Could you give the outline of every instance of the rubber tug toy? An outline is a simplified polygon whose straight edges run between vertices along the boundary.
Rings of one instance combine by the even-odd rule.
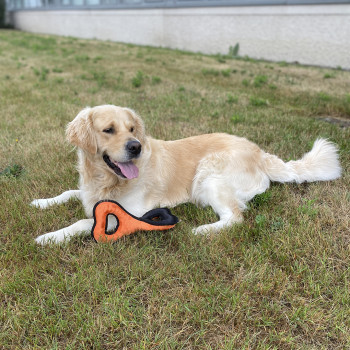
[[[128,212],[117,202],[110,200],[103,200],[96,203],[93,210],[94,224],[91,232],[94,239],[98,242],[112,242],[117,240],[124,236],[129,235],[138,231],[167,230],[173,228],[179,220],[176,216],[172,215],[168,208],[160,208],[154,209],[146,213],[141,217],[136,217]],[[117,221],[117,226],[113,232],[107,231],[108,219],[108,215],[113,215]]]

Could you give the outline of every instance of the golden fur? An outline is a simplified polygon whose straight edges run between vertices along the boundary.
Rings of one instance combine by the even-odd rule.
[[[54,203],[62,203],[72,197],[76,197],[82,200],[87,217],[91,219],[93,207],[98,200],[111,199],[118,201],[126,210],[139,217],[154,207],[170,207],[189,201],[204,206],[211,205],[220,218],[218,222],[199,227],[193,231],[199,233],[216,231],[241,221],[246,202],[269,187],[270,180],[282,182],[297,182],[334,179],[340,176],[341,169],[338,160],[336,147],[332,143],[321,139],[316,141],[313,149],[300,160],[285,163],[280,159],[261,150],[258,146],[244,138],[221,133],[207,134],[174,141],[157,140],[146,135],[142,120],[132,109],[109,105],[83,109],[67,127],[67,138],[70,143],[78,147],[78,169],[80,176],[80,189],[76,191],[69,191],[55,198],[35,200],[32,204],[44,208]],[[64,229],[41,236],[36,241],[42,244],[49,240],[58,242],[77,234],[77,232],[91,229],[92,221],[89,219],[80,221]],[[138,168],[138,177],[126,178],[113,170],[104,160],[103,155],[107,155],[114,164],[131,167],[134,173]],[[140,145],[141,152],[135,156],[130,154],[127,145],[130,141]]]

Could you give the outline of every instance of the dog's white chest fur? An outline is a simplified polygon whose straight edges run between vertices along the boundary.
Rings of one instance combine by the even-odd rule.
[[[136,216],[141,216],[151,209],[153,209],[151,207],[147,207],[145,202],[143,190],[138,186],[134,187],[125,195],[121,195],[121,196],[117,198],[117,200],[122,207],[129,212]]]

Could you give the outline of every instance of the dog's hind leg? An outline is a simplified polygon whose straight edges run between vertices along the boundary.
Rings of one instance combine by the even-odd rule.
[[[232,226],[233,224],[240,223],[243,221],[242,211],[239,205],[238,201],[232,198],[228,198],[224,195],[212,192],[209,198],[207,198],[207,203],[201,203],[204,204],[210,205],[219,217],[219,221],[209,224],[203,225],[193,229],[192,232],[195,234],[205,234],[218,232],[222,229]]]
[[[68,190],[57,196],[52,198],[42,199],[38,199],[31,201],[31,205],[39,208],[44,209],[56,204],[61,204],[67,202],[71,199],[76,199],[81,200],[82,198],[81,194],[81,190]]]
[[[222,177],[215,174],[204,178],[197,177],[192,190],[192,198],[194,202],[202,206],[211,206],[215,212],[219,217],[219,221],[214,223],[201,226],[192,230],[193,233],[198,234],[204,234],[212,232],[217,232],[226,227],[232,226],[233,224],[242,222],[243,220],[242,210],[245,208],[245,204],[236,197],[234,192]]]
[[[201,226],[192,231],[197,234],[202,234],[210,232],[217,232],[224,228],[243,221],[242,211],[246,208],[246,203],[256,195],[265,191],[269,186],[269,179],[254,163],[255,160],[251,158],[249,153],[244,155],[234,153],[230,154],[213,154],[208,156],[200,162],[193,182],[191,198],[193,202],[197,203],[202,206],[211,206],[221,219],[217,222]]]

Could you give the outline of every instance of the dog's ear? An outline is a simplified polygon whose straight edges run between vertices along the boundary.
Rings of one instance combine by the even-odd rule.
[[[92,154],[97,154],[97,144],[95,136],[93,131],[92,120],[92,108],[87,107],[78,113],[74,120],[67,125],[66,132],[67,140],[72,144]]]
[[[144,142],[145,136],[145,127],[143,122],[140,116],[133,110],[129,108],[123,108],[128,112],[129,112],[132,117],[133,120],[135,125],[135,135],[138,140],[142,143]]]

